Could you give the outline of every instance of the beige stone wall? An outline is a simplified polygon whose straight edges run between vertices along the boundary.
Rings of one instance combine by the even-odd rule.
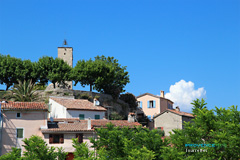
[[[75,150],[75,149],[72,145],[72,138],[76,138],[76,134],[78,133],[64,133],[64,143],[62,144],[49,144],[49,134],[45,134],[44,132],[44,139],[47,143],[50,146],[59,147],[63,147],[64,151],[67,152],[74,152]],[[90,150],[93,150],[93,148],[91,148],[92,144],[92,142],[91,144],[89,138],[95,136],[95,132],[94,135],[92,131],[92,133],[83,133],[83,142],[87,142],[88,146],[89,146]]]
[[[2,154],[4,154],[10,151],[12,147],[17,147],[22,148],[23,142],[21,141],[25,138],[29,138],[33,135],[37,135],[38,136],[43,137],[43,135],[40,129],[41,126],[47,126],[47,112],[39,111],[7,111],[3,112],[3,121],[2,144],[3,142],[2,149]],[[22,128],[24,129],[23,134],[23,138],[17,140],[16,131],[17,128]],[[16,118],[16,113],[21,113],[21,118]]]
[[[151,115],[152,118],[153,116],[154,115],[160,113],[160,98],[158,98],[148,95],[147,95],[137,98],[137,101],[142,101],[142,106],[143,112],[144,112],[146,116]],[[156,101],[156,108],[148,108],[148,101],[151,101],[152,100]]]
[[[165,131],[165,136],[169,136],[170,135],[169,132],[171,132],[173,128],[174,129],[182,129],[182,116],[180,116],[176,114],[170,112],[166,112],[154,119],[154,123],[155,127],[163,127],[164,133]]]
[[[73,67],[73,48],[71,47],[58,47],[58,58],[63,59],[69,66]],[[70,85],[70,89],[72,89],[72,81],[67,81],[69,82],[65,82],[69,85]]]

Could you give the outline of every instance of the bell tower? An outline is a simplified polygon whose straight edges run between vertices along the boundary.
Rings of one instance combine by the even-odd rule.
[[[63,43],[62,47],[58,47],[58,58],[62,59],[71,67],[73,67],[73,49],[72,47],[68,47],[68,45],[66,39],[65,39]],[[66,82],[69,86],[69,89],[72,89],[72,81],[68,81]]]

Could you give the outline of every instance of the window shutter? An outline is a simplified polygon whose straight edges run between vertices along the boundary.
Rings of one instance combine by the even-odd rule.
[[[49,144],[53,143],[53,138],[52,134],[49,134]]]
[[[77,139],[78,137],[78,142],[81,143],[83,142],[83,134],[76,134]]]
[[[148,101],[148,108],[150,108],[150,101]]]
[[[64,135],[62,135],[64,134],[60,135],[60,143],[64,143]]]
[[[142,101],[140,101],[140,108],[142,108]]]
[[[153,108],[156,108],[156,101],[153,101]]]

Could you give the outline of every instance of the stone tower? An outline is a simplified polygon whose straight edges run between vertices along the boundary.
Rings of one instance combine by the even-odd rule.
[[[73,48],[71,47],[67,47],[67,42],[65,39],[64,42],[63,47],[58,47],[58,58],[63,59],[69,66],[73,67]],[[66,83],[69,85],[69,89],[72,89],[72,81],[68,81]]]

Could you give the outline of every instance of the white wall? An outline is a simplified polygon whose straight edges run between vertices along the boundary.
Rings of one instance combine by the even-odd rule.
[[[67,118],[67,112],[66,107],[63,106],[51,99],[49,99],[49,103],[51,107],[50,112],[50,114],[49,119],[50,117],[57,118]]]
[[[91,111],[75,110],[67,110],[68,114],[67,112],[67,117],[65,118],[79,118],[79,114],[83,114],[85,115],[85,119],[88,119],[90,117],[91,119],[95,119],[95,115],[100,115],[100,119],[103,119],[104,115],[105,117],[105,112],[103,111]]]

